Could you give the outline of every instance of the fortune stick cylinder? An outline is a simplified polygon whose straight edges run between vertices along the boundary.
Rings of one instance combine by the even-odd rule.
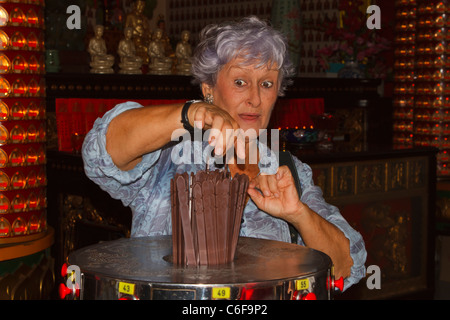
[[[180,265],[215,265],[227,263],[234,260],[240,229],[241,222],[246,200],[246,193],[249,182],[248,176],[237,174],[232,178],[228,172],[221,170],[213,171],[200,171],[195,174],[176,174],[171,181],[172,225],[173,257],[173,263]]]

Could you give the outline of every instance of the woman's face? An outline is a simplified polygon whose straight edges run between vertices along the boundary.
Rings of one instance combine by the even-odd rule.
[[[231,61],[222,68],[218,74],[216,85],[211,88],[206,85],[203,86],[203,94],[211,93],[213,97],[214,104],[226,110],[235,120],[243,130],[254,129],[258,135],[260,130],[267,127],[270,117],[272,111],[277,98],[279,86],[278,79],[279,72],[275,64],[270,67],[264,66],[258,68],[254,65],[242,65],[242,59],[238,58]]]

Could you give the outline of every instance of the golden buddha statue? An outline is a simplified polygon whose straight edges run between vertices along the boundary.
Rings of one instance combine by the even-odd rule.
[[[166,32],[164,15],[159,15],[159,18],[157,22],[157,28],[161,29],[162,31],[162,35],[161,40],[164,44],[165,51],[165,55],[169,57],[174,57],[174,51],[171,45],[171,41]]]
[[[120,58],[120,63],[119,65],[120,69],[119,73],[126,74],[141,74],[142,72],[141,67],[143,62],[142,58],[136,55],[136,49],[134,43],[132,39],[133,30],[127,26],[124,31],[124,38],[119,43],[117,52]]]
[[[107,54],[107,50],[105,41],[103,38],[104,27],[101,25],[96,25],[94,28],[94,37],[91,38],[89,42],[88,49],[91,59],[90,65],[91,69],[91,73],[113,73],[114,57],[113,55]]]
[[[164,43],[162,40],[162,30],[158,28],[155,32],[153,40],[149,43],[148,51],[150,60],[149,69],[150,73],[155,74],[170,74],[172,66],[172,59],[166,56],[165,53]]]
[[[178,74],[185,75],[191,75],[191,64],[190,60],[192,55],[192,48],[189,42],[190,36],[190,31],[184,30],[181,34],[181,41],[177,44],[175,53],[177,60],[177,67],[176,69]]]
[[[136,50],[136,54],[142,58],[144,64],[149,64],[148,49],[148,45],[151,39],[151,30],[149,20],[144,14],[145,4],[145,0],[137,0],[134,4],[134,8],[132,12],[127,15],[125,23],[125,28],[132,28],[132,37]]]

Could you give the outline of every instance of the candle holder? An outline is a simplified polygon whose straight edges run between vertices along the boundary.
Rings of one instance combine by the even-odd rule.
[[[22,242],[40,238],[47,230],[46,201],[46,177],[45,173],[46,157],[46,143],[45,85],[44,79],[45,69],[44,30],[44,1],[18,1],[0,3],[0,169],[0,244]]]
[[[318,141],[315,147],[320,151],[332,151],[334,148],[333,139],[338,123],[338,119],[332,115],[324,113],[324,114],[311,116],[314,124],[314,128],[318,131]]]
[[[402,0],[396,2],[396,15],[397,19],[395,60],[394,121],[394,147],[401,148],[432,146],[439,149],[437,157],[437,175],[442,176],[450,176],[450,162],[448,156],[450,150],[448,126],[450,119],[449,115],[450,75],[450,65],[447,61],[450,52],[447,46],[448,37],[447,33],[449,6],[449,1],[423,0]]]

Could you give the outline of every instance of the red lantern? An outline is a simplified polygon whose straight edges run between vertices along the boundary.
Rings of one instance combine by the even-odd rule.
[[[25,237],[31,236],[35,238],[37,233],[46,232],[47,228],[45,207],[46,203],[46,177],[45,168],[46,158],[45,149],[46,129],[45,112],[45,84],[44,80],[45,66],[44,35],[44,1],[34,0],[5,2],[0,0],[0,239],[8,237],[8,243],[14,243],[15,238],[22,242]]]

